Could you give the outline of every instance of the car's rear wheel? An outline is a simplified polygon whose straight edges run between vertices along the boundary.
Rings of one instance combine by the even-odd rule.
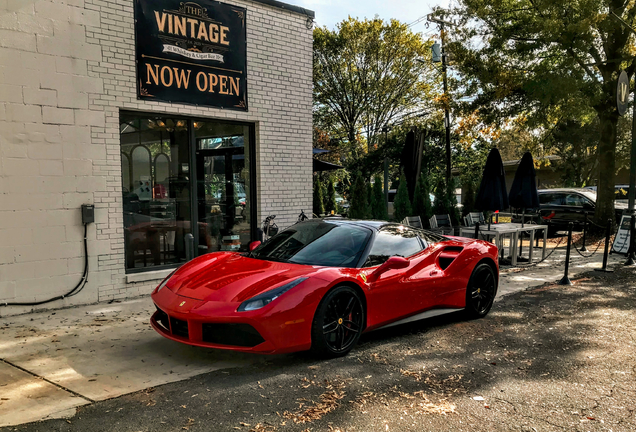
[[[469,318],[481,318],[486,316],[492,307],[497,291],[497,278],[495,272],[491,266],[482,262],[475,267],[469,280],[466,292],[466,312]]]
[[[318,306],[312,326],[312,351],[319,356],[330,357],[337,357],[347,355],[358,341],[364,327],[365,317],[365,310],[362,300],[356,290],[347,286],[338,286],[327,293]]]

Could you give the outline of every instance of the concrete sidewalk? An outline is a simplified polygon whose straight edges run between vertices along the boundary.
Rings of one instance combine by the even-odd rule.
[[[93,305],[10,317],[0,318],[0,426],[15,425],[47,418],[73,416],[79,406],[160,385],[182,380],[214,370],[239,367],[272,359],[272,357],[242,354],[188,346],[168,340],[157,334],[149,325],[149,318],[154,308],[148,297],[119,303]],[[559,280],[563,274],[564,251],[559,250],[544,263],[524,269],[502,269],[498,298],[528,288]],[[602,254],[598,253],[587,259],[573,255],[570,276],[601,266]],[[616,265],[623,262],[625,257],[613,255],[609,263]]]

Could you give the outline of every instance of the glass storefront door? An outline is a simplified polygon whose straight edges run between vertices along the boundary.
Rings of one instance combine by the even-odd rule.
[[[215,251],[246,251],[252,238],[249,158],[249,128],[239,125],[225,125],[221,127],[217,124],[203,124],[196,131],[197,149],[196,153],[197,169],[197,184],[199,235],[198,253],[202,254]]]

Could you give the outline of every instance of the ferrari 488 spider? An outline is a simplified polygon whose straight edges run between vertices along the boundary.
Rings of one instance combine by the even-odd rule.
[[[470,318],[484,317],[492,306],[498,287],[497,249],[493,244],[478,240],[441,236],[427,231],[385,222],[333,219],[312,219],[294,225],[261,244],[252,244],[250,253],[218,252],[201,256],[185,264],[164,280],[151,295],[157,309],[150,320],[154,329],[167,338],[192,345],[259,353],[283,353],[310,349],[319,355],[334,356],[345,355],[352,349],[363,332],[463,309]]]

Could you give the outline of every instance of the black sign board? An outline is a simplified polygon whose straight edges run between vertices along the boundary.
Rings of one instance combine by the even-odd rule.
[[[628,105],[629,89],[629,79],[627,74],[625,71],[621,71],[618,79],[616,91],[617,105],[617,109],[620,116],[624,115],[626,113]]]
[[[135,0],[137,75],[138,98],[219,107],[247,111],[246,52],[246,9],[240,7],[208,0],[189,1],[175,0]]]

